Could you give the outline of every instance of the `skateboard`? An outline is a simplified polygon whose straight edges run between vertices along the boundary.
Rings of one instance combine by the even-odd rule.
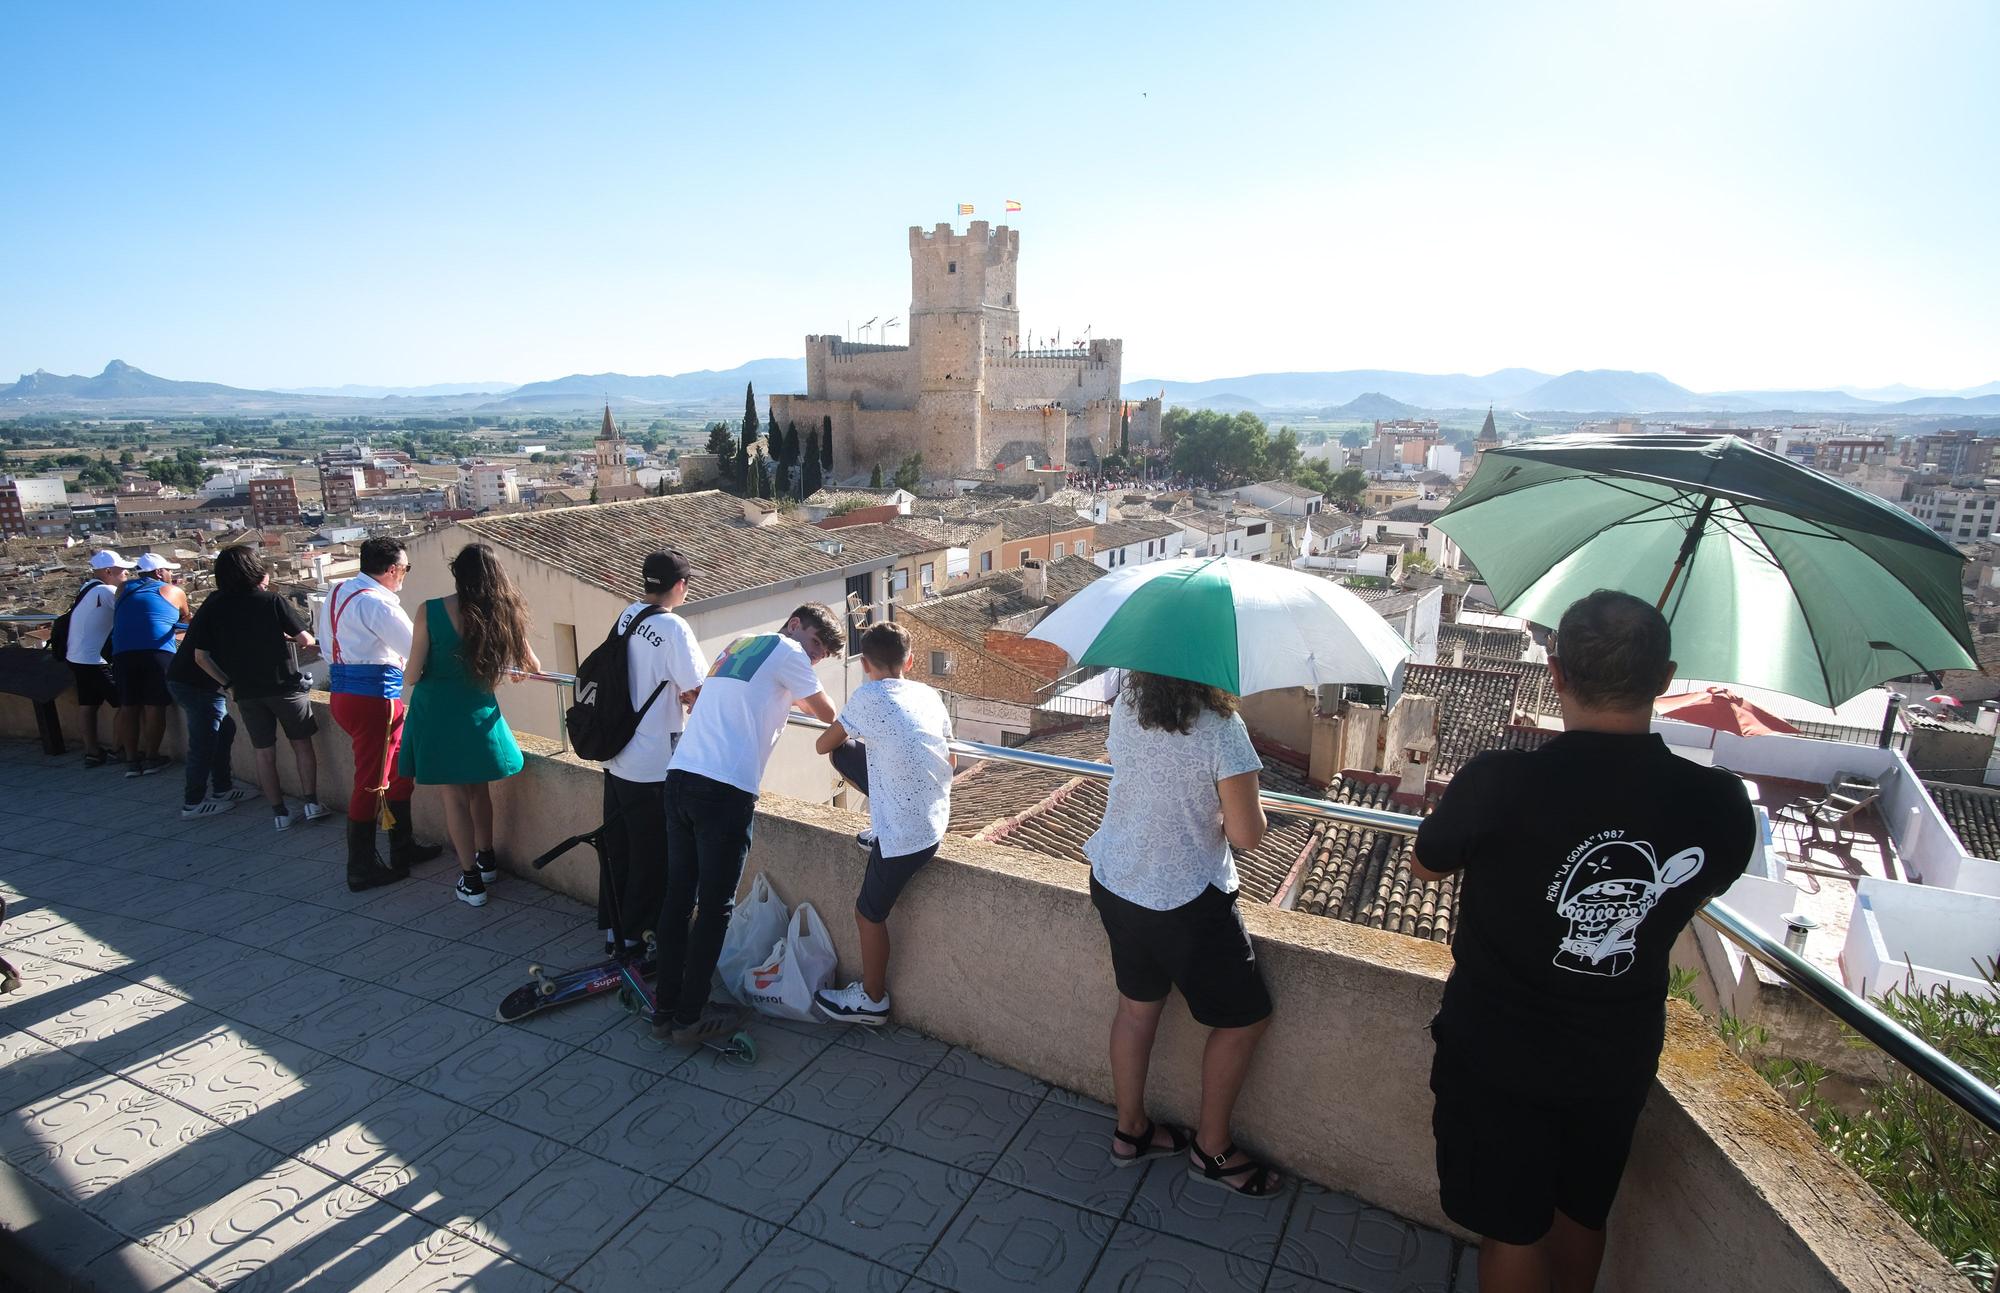
[[[529,982],[509,993],[495,1010],[496,1017],[503,1022],[514,1022],[544,1010],[620,989],[623,979],[624,961],[608,959],[588,966],[550,972],[538,964],[528,966]],[[655,968],[652,960],[648,959],[636,968],[642,978],[653,978]]]
[[[548,1009],[618,990],[628,969],[641,984],[655,973],[651,937],[643,962],[633,963],[617,956],[579,968],[550,970],[536,963],[528,967],[529,982],[509,993],[495,1009],[495,1015],[501,1022],[513,1022]],[[603,825],[595,830],[567,838],[531,862],[531,867],[538,870],[575,847],[588,844],[598,852],[600,886],[608,886],[610,882],[602,850]]]
[[[15,967],[3,957],[0,957],[0,993],[12,992],[18,988],[21,982],[19,974]],[[0,924],[4,924],[6,907],[4,898],[0,898]]]

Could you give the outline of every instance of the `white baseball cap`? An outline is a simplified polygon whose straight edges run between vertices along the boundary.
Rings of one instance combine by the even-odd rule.
[[[99,570],[114,568],[131,569],[135,568],[135,563],[125,559],[115,551],[106,549],[96,551],[90,558],[91,568]]]
[[[171,561],[157,554],[151,552],[141,555],[136,564],[136,569],[142,573],[165,569],[170,570],[180,569],[179,564]]]

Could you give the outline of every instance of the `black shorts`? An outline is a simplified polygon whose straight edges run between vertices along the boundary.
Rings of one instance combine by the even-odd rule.
[[[1121,996],[1140,1002],[1162,1001],[1173,987],[1181,992],[1195,1021],[1212,1028],[1246,1027],[1270,1016],[1271,999],[1256,964],[1254,951],[1237,906],[1237,896],[1209,885],[1200,896],[1177,908],[1161,911],[1130,902],[1105,888],[1093,874],[1090,883],[1092,898],[1108,936],[1115,978]]]
[[[277,731],[281,725],[288,740],[301,741],[312,739],[318,729],[310,696],[304,692],[295,694],[261,697],[233,697],[254,749],[270,749],[276,744]]]
[[[1636,1123],[1654,1083],[1627,1081],[1588,1095],[1551,1091],[1530,1095],[1496,1088],[1489,1073],[1481,1073],[1475,1060],[1455,1058],[1441,1045],[1433,1062],[1430,1084],[1435,1097],[1433,1124],[1442,1211],[1452,1220],[1469,1231],[1509,1244],[1530,1245],[1548,1233],[1557,1210],[1586,1229],[1603,1230],[1625,1168]]]
[[[69,660],[68,665],[75,681],[76,703],[81,707],[95,707],[107,704],[117,708],[119,700],[111,667],[103,664],[81,664]]]
[[[171,706],[173,701],[167,686],[167,670],[173,659],[174,652],[142,650],[118,653],[112,661],[120,706]]]
[[[902,890],[921,868],[935,856],[938,846],[934,844],[918,852],[891,858],[884,858],[878,841],[871,849],[861,889],[856,901],[856,912],[865,919],[878,924],[886,921]]]

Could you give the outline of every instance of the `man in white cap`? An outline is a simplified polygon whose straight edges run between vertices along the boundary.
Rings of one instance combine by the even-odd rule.
[[[179,631],[186,627],[190,608],[185,592],[171,581],[178,564],[151,552],[142,555],[116,597],[112,619],[112,658],[119,699],[118,731],[120,742],[129,756],[128,777],[149,775],[165,768],[171,760],[160,753],[168,712],[174,704],[167,685],[167,670],[173,659]]]
[[[101,767],[113,759],[100,743],[99,728],[100,709],[105,703],[117,708],[118,700],[107,653],[111,634],[116,593],[135,564],[109,549],[96,551],[90,559],[92,574],[79,591],[68,613],[65,659],[74,677],[85,748],[84,767]]]

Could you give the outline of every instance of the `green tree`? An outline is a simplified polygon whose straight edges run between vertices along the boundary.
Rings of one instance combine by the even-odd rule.
[[[803,477],[800,489],[801,499],[811,498],[823,488],[823,474],[821,462],[821,447],[818,432],[808,432],[805,447],[802,471]]]
[[[774,479],[774,496],[780,498],[788,498],[791,494],[791,470],[789,466],[783,459],[778,459]]]
[[[129,466],[134,464],[135,460],[135,454],[129,449],[125,449],[120,451],[118,461],[121,466]]]
[[[1118,454],[1121,461],[1129,459],[1130,453],[1130,425],[1129,408],[1121,408],[1120,432]]]
[[[881,464],[877,462],[872,469],[869,484],[871,489],[880,489],[884,487],[884,475]]]
[[[1296,433],[1289,426],[1281,428],[1277,434],[1270,438],[1266,451],[1266,468],[1275,478],[1290,479],[1301,464],[1302,455]]]
[[[907,491],[914,491],[922,481],[922,454],[918,452],[907,456],[896,470],[893,479],[897,488]]]
[[[833,427],[830,415],[823,415],[820,443],[821,467],[823,472],[831,472],[834,466],[833,443]]]
[[[745,410],[741,428],[741,441],[746,453],[757,439],[760,425],[757,412],[753,385],[746,382],[746,397]]]
[[[1176,407],[1162,418],[1162,434],[1171,438],[1174,469],[1182,475],[1216,485],[1227,485],[1259,478],[1263,473],[1270,434],[1261,419],[1246,411],[1231,415],[1215,410],[1200,410]]]
[[[785,433],[785,447],[784,460],[789,467],[795,468],[800,464],[802,456],[802,444],[796,421],[788,421]]]
[[[718,421],[710,424],[706,431],[707,436],[704,452],[716,456],[719,463],[725,464],[736,450],[736,439],[726,423]]]
[[[1363,497],[1368,483],[1365,472],[1358,468],[1346,468],[1332,477],[1325,492],[1339,506],[1348,511],[1357,513],[1361,510]]]

